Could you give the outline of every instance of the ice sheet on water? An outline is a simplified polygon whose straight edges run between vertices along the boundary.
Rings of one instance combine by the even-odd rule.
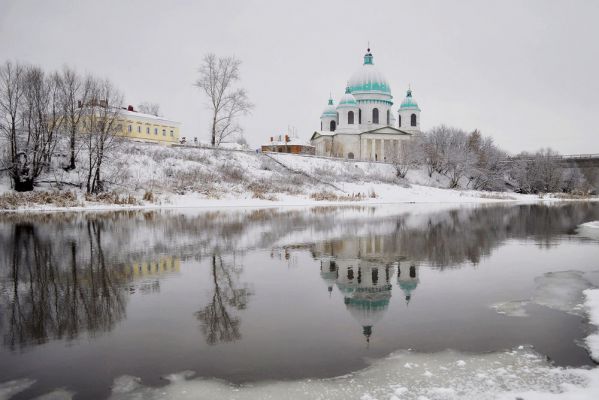
[[[583,306],[584,298],[583,291],[595,287],[593,283],[596,279],[596,272],[564,271],[558,272],[550,272],[535,278],[535,287],[533,295],[530,300],[519,300],[496,303],[490,306],[495,309],[498,313],[516,317],[524,317],[528,316],[525,307],[530,302],[545,306],[554,309],[581,316],[585,316],[585,310]]]
[[[279,382],[269,382],[238,386],[211,379],[186,379],[185,374],[166,377],[169,381],[168,385],[158,388],[152,388],[144,385],[135,377],[121,377],[115,381],[111,400],[145,399],[242,399],[246,400],[259,399],[386,399],[415,400],[424,398],[432,400],[459,399],[480,399],[515,398],[513,393],[560,393],[561,398],[570,398],[568,394],[585,393],[590,399],[593,393],[599,395],[599,370],[565,369],[551,367],[545,359],[528,348],[522,347],[512,351],[479,355],[466,354],[449,351],[431,354],[402,351],[374,363],[369,368],[338,378]],[[404,368],[407,363],[412,368]]]
[[[584,294],[586,298],[585,305],[590,323],[591,323],[597,327],[599,327],[599,289],[595,289],[591,290],[585,290]],[[599,332],[596,331],[594,334],[589,335],[586,339],[586,344],[591,354],[591,357],[597,362],[599,362]]]
[[[2,383],[0,383],[0,400],[4,400],[8,399],[17,394],[27,389],[35,383],[35,381],[31,379],[20,379],[16,380],[13,380]]]
[[[583,305],[584,299],[583,291],[593,287],[583,272],[575,271],[565,271],[561,272],[553,272],[547,273],[535,279],[535,292],[532,301],[538,304],[577,315],[584,315],[584,309]]]
[[[598,240],[599,240],[599,221],[592,221],[580,225],[577,227],[577,231],[578,235],[586,237],[591,239]]]
[[[497,303],[492,305],[492,308],[496,310],[498,314],[502,314],[513,317],[526,317],[529,315],[526,311],[525,307],[530,301],[518,300],[513,301],[503,302]]]

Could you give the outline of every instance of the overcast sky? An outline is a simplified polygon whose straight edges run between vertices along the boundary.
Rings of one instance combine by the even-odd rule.
[[[159,102],[164,116],[183,122],[182,135],[209,142],[209,121],[204,99],[194,84],[203,55],[211,51],[219,55],[234,55],[242,60],[241,79],[255,105],[252,115],[242,120],[248,141],[255,146],[293,126],[305,140],[320,126],[319,116],[330,94],[339,99],[351,74],[361,66],[365,49],[370,41],[375,63],[391,84],[396,111],[410,83],[421,110],[423,130],[442,123],[470,130],[477,128],[510,152],[550,147],[565,153],[599,152],[599,1],[452,1],[282,1],[166,1],[0,0],[0,61],[17,60],[38,64],[49,70],[68,64],[82,71],[110,78],[124,93],[127,104],[136,105],[143,101]]]

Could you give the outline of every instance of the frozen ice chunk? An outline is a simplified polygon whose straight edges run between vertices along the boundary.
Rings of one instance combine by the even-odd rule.
[[[20,379],[18,380],[13,380],[2,383],[0,383],[0,400],[6,400],[19,393],[27,389],[35,383],[35,380],[29,379]]]
[[[599,327],[599,289],[589,289],[584,291],[585,299],[586,297],[585,304],[588,314],[589,320],[596,328]],[[599,362],[599,332],[595,332],[594,334],[589,335],[586,339],[586,344],[590,352],[592,358],[597,362]]]
[[[564,271],[562,272],[551,272],[535,279],[536,288],[532,301],[538,304],[577,315],[584,315],[584,309],[582,306],[584,299],[583,291],[594,286],[585,278],[583,273],[578,271]]]
[[[529,301],[517,300],[516,301],[512,301],[497,303],[492,305],[492,308],[496,310],[498,314],[502,314],[513,317],[526,317],[529,315],[524,308]]]
[[[599,240],[599,221],[591,221],[593,222],[588,222],[580,225],[577,227],[577,231],[578,235],[592,239],[597,240]]]

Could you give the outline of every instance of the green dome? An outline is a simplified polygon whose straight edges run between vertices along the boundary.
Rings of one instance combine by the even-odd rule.
[[[413,109],[419,111],[421,111],[420,110],[416,101],[415,100],[412,96],[412,94],[411,89],[408,89],[405,99],[402,102],[400,106],[400,110],[407,109]]]
[[[383,75],[378,70],[374,65],[372,53],[371,55],[370,50],[369,48],[364,57],[364,63],[361,68],[352,75],[349,81],[349,86],[351,93],[357,94],[368,93],[372,93],[385,94],[391,96],[391,91],[389,83]]]
[[[341,99],[337,108],[352,107],[357,107],[357,103],[356,100],[352,94],[351,94],[349,86],[348,86],[344,95]]]
[[[321,118],[336,118],[337,116],[337,112],[332,98],[329,98],[328,103],[328,104],[323,111],[321,115]]]

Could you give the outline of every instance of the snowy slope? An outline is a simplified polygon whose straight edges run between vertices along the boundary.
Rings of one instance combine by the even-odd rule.
[[[248,151],[222,150],[192,147],[163,147],[155,145],[126,142],[105,164],[103,175],[107,190],[127,199],[125,207],[155,207],[292,206],[317,204],[362,203],[451,203],[513,201],[539,202],[539,196],[447,189],[447,177],[436,174],[431,178],[422,170],[409,171],[406,179],[398,178],[391,164],[308,157],[285,154],[265,154]],[[44,182],[36,190],[59,192],[72,191],[78,196],[69,209],[85,208],[102,209],[115,208],[114,201],[84,196],[85,172],[80,161],[80,168],[67,173],[59,168],[40,178]],[[9,190],[8,177],[0,177],[0,201],[0,209],[14,208],[15,202],[22,209],[60,210],[59,201],[46,200],[42,203],[33,200],[28,202]],[[63,182],[61,186],[51,183],[56,181]],[[14,196],[9,203],[5,196]],[[554,200],[551,196],[542,200]]]

